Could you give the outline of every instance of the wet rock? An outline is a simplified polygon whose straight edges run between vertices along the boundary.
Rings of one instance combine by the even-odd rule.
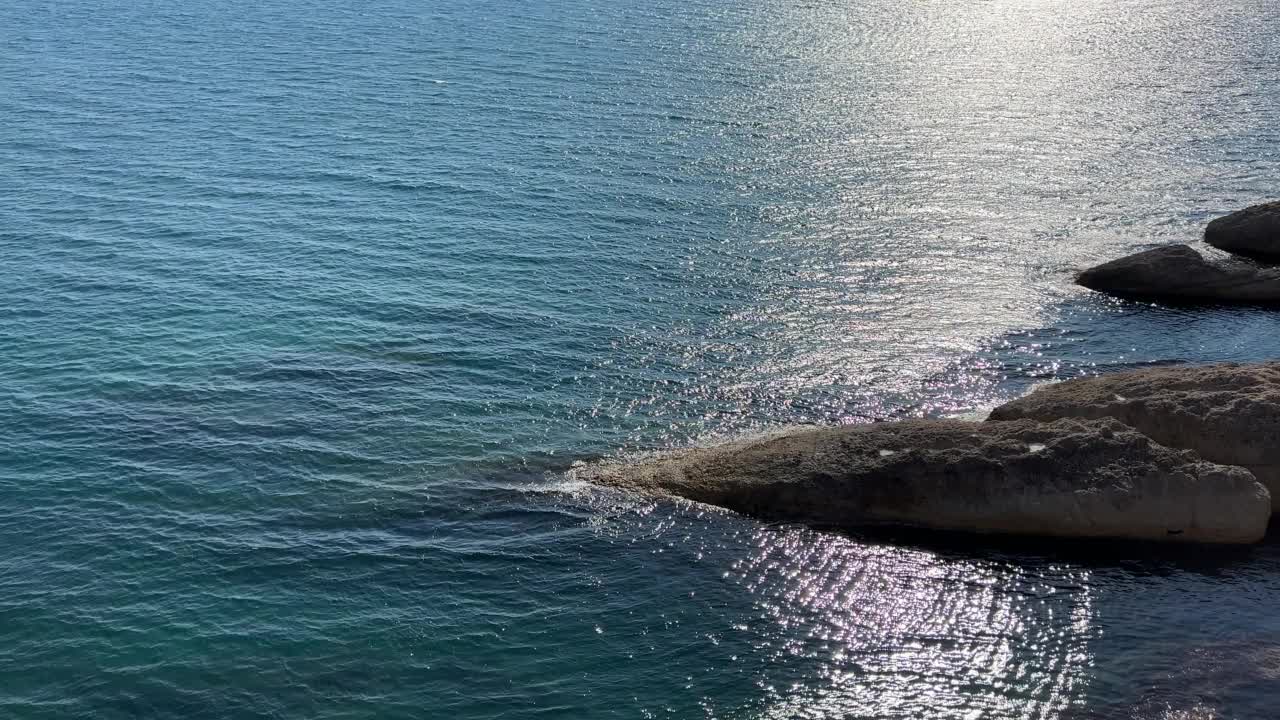
[[[1268,261],[1280,261],[1280,200],[1249,207],[1211,221],[1206,227],[1205,241],[1210,245],[1231,253]]]
[[[1246,467],[1271,491],[1276,510],[1280,511],[1280,363],[1222,364],[1203,366],[1154,368],[1073,380],[1042,386],[1025,396],[994,409],[989,420],[1032,419],[1050,421],[1065,418],[1115,418],[1166,446],[1193,450],[1211,462]]]
[[[1091,289],[1124,297],[1178,301],[1266,304],[1280,303],[1280,271],[1237,259],[1209,259],[1188,245],[1173,245],[1136,253],[1086,270],[1076,277],[1078,284]]]
[[[1204,462],[1193,453],[1166,448],[1112,419],[1085,421],[978,423],[950,420],[923,420],[798,430],[773,437],[695,449],[637,464],[602,464],[578,469],[576,476],[598,484],[652,494],[671,495],[727,508],[762,519],[803,522],[822,527],[850,528],[890,525],[965,531],[1070,537],[1099,537],[1248,544],[1262,538],[1270,512],[1270,495],[1247,470]]]

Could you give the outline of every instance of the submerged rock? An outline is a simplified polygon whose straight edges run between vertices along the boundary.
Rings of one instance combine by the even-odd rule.
[[[1063,418],[1115,418],[1168,447],[1192,449],[1211,462],[1247,467],[1271,492],[1276,511],[1280,511],[1280,363],[1218,365],[1156,368],[1071,380],[1041,387],[1028,395],[994,409],[989,420],[1033,419],[1047,421]]]
[[[605,464],[579,469],[578,477],[598,484],[653,494],[672,495],[723,507],[763,519],[803,522],[824,527],[851,528],[879,525],[900,525],[936,529],[1051,536],[1124,538],[1246,544],[1262,538],[1270,513],[1270,495],[1247,470],[1204,462],[1193,453],[1168,449],[1113,419],[1086,421],[976,423],[953,420],[923,420],[798,430],[783,435],[691,450],[640,464]]]
[[[1210,245],[1231,253],[1271,261],[1280,261],[1280,200],[1249,207],[1211,221],[1206,227],[1205,241]]]
[[[1078,275],[1076,283],[1091,289],[1125,297],[1185,301],[1261,304],[1280,303],[1280,269],[1264,268],[1250,262],[1232,259],[1209,260],[1188,245],[1173,245],[1136,253],[1086,270]]]

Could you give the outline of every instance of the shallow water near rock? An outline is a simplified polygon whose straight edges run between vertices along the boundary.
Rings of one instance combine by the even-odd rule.
[[[762,524],[699,507],[647,502],[566,483],[561,472],[577,459],[711,442],[783,425],[981,411],[1046,379],[1154,363],[1275,357],[1280,317],[1264,310],[1165,308],[1103,299],[1070,285],[1074,270],[1160,243],[1194,241],[1210,217],[1276,196],[1280,171],[1280,9],[1268,3],[1129,2],[837,3],[726,0],[527,3],[291,0],[160,2],[18,0],[0,7],[0,344],[0,388],[0,716],[18,718],[992,718],[1271,717],[1279,690],[1271,660],[1280,641],[1280,553],[1273,542],[1241,552],[1171,554],[1126,545],[1096,549],[858,537]]]

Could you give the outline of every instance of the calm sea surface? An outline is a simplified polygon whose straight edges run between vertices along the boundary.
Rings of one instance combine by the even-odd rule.
[[[564,479],[572,462],[715,440],[787,424],[973,412],[1025,391],[1033,381],[1145,364],[1280,356],[1280,315],[1256,310],[1177,310],[1104,300],[1070,285],[1074,268],[1147,246],[1196,239],[1206,219],[1280,193],[1280,4],[1266,0],[865,0],[14,0],[0,8],[0,718],[312,719],[751,718],[1274,718],[1280,694],[1280,541],[1239,551],[917,538],[850,537],[765,525],[715,511],[606,494]]]

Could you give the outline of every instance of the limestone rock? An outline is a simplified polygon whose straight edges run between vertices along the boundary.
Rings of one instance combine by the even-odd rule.
[[[1249,207],[1211,221],[1206,227],[1205,240],[1208,244],[1231,253],[1269,261],[1280,261],[1280,200]]]
[[[1271,491],[1276,510],[1280,512],[1280,362],[1258,364],[1221,364],[1205,366],[1153,368],[1067,381],[1041,387],[1026,396],[994,409],[989,420],[1034,419],[1048,421],[1064,418],[1115,418],[1168,447],[1192,449],[1211,462],[1247,467]]]
[[[1125,297],[1181,301],[1263,304],[1280,303],[1280,269],[1261,267],[1251,262],[1234,259],[1210,260],[1188,245],[1173,245],[1144,251],[1102,264],[1084,271],[1077,278],[1077,283],[1091,289]]]
[[[920,420],[792,431],[783,435],[691,450],[640,464],[602,464],[578,469],[577,477],[599,484],[659,495],[672,495],[723,507],[763,519],[794,521],[835,528],[898,525],[937,529],[1070,537],[1099,537],[1248,544],[1263,537],[1270,512],[1270,495],[1247,470],[1204,462],[1193,453],[1166,448],[1112,419],[1088,421],[977,423],[954,420]]]

